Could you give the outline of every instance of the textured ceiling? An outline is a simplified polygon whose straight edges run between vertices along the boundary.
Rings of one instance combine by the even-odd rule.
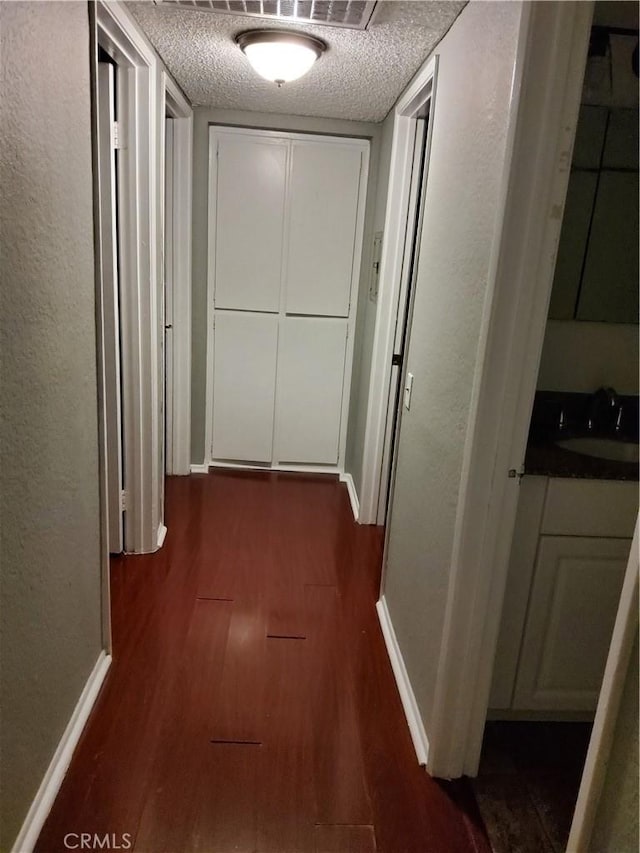
[[[423,0],[386,0],[379,3],[372,22],[366,31],[286,23],[286,29],[300,30],[323,38],[330,47],[308,74],[300,80],[285,84],[281,89],[257,76],[234,42],[234,36],[242,30],[257,28],[283,28],[277,21],[176,8],[147,1],[127,5],[192,103],[201,106],[378,122],[382,121],[410,79],[462,10],[466,2]]]

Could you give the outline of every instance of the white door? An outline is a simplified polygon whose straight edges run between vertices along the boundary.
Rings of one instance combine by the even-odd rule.
[[[286,317],[281,320],[278,349],[275,461],[282,464],[295,463],[336,465],[338,461],[347,332],[347,321],[343,319],[307,317]]]
[[[219,135],[217,145],[217,190],[215,198],[215,285],[214,302],[216,309],[229,309],[279,312],[282,262],[282,246],[284,227],[285,183],[288,146],[286,141],[264,137],[236,135],[231,136]]]
[[[118,277],[118,256],[116,206],[116,154],[112,139],[115,111],[114,85],[115,81],[113,64],[99,62],[98,67],[98,122],[100,233],[99,257],[101,281],[104,390],[104,419],[106,435],[106,463],[109,553],[120,553],[123,549],[123,522],[121,498],[123,486],[122,449],[120,334],[120,319]]]
[[[352,349],[347,343],[356,314],[350,300],[359,272],[368,155],[366,142],[213,127],[210,137],[209,266],[213,295],[211,310],[212,344],[209,348],[211,431],[207,441],[212,461],[282,465],[336,466],[344,454],[345,428]]]
[[[214,334],[214,378],[212,455],[219,460],[270,463],[272,459],[273,431],[278,335],[278,316],[274,314],[245,312],[216,311]]]
[[[349,313],[351,284],[354,259],[362,153],[352,146],[323,142],[292,141],[291,154],[286,282],[286,313],[294,314],[347,317]]]
[[[630,548],[630,540],[571,536],[541,536],[514,694],[513,708],[527,710],[594,710],[597,702]]]

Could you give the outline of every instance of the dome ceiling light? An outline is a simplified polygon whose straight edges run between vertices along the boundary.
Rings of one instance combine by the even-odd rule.
[[[252,30],[240,33],[235,40],[253,68],[261,77],[276,83],[280,88],[284,83],[298,79],[308,72],[316,61],[327,48],[327,44],[318,38],[302,33],[279,30]]]

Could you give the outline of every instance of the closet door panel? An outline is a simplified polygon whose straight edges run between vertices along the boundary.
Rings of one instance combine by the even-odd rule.
[[[348,316],[356,229],[361,162],[361,151],[350,146],[331,143],[293,141],[291,151],[290,191],[286,278],[286,313],[294,314],[344,317]]]
[[[282,264],[282,248],[284,229],[285,188],[288,145],[286,141],[234,135],[229,137],[221,136],[218,142],[215,241],[215,308],[276,312],[279,310]]]
[[[279,333],[275,454],[274,461],[282,463],[327,464],[335,465],[338,461],[339,440],[347,331],[346,319],[286,317],[281,320]]]
[[[216,316],[214,335],[213,441],[213,458],[222,460],[251,461],[269,463],[272,458],[273,431],[278,335],[278,316],[245,312],[218,312]]]

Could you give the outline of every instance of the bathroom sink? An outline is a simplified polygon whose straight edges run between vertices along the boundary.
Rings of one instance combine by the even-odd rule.
[[[605,438],[591,437],[576,437],[556,442],[557,446],[584,455],[612,461],[617,461],[631,463],[639,463],[639,449],[638,444]]]

